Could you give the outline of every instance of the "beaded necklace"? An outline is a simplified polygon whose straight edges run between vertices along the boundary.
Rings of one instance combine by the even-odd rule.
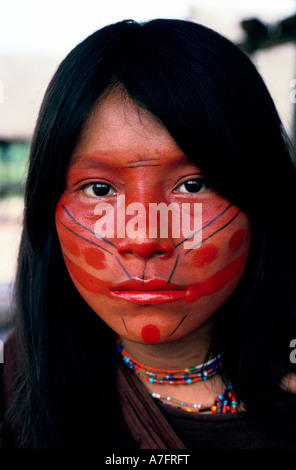
[[[157,369],[143,364],[137,361],[131,356],[127,352],[120,344],[118,336],[116,339],[117,349],[127,367],[133,370],[137,375],[145,378],[149,383],[158,384],[181,385],[189,385],[198,381],[205,380],[217,374],[222,365],[221,354],[206,362],[186,369]],[[163,396],[157,393],[149,392],[151,397],[166,404],[191,412],[201,412],[210,411],[213,413],[233,413],[237,411],[237,403],[232,384],[229,383],[225,389],[224,393],[217,396],[213,404],[187,403],[168,396]]]
[[[120,344],[118,337],[117,339],[117,350],[122,356],[123,360],[128,367],[133,370],[136,374],[146,378],[147,382],[158,384],[182,385],[191,384],[201,380],[205,380],[216,374],[218,369],[221,367],[222,363],[220,359],[222,355],[219,355],[205,363],[200,364],[186,369],[156,369],[149,366],[146,366],[136,360],[131,356],[127,352]]]
[[[155,399],[159,400],[164,403],[172,406],[178,408],[191,412],[203,412],[210,411],[213,413],[232,413],[237,412],[237,403],[233,388],[231,384],[228,384],[223,394],[219,394],[215,399],[214,403],[212,404],[187,403],[176,399],[169,396],[167,397],[161,395],[153,392],[148,393]]]

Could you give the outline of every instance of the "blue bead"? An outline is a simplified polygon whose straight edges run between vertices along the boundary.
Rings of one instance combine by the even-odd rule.
[[[153,378],[149,378],[149,382],[152,383],[154,383],[154,379]]]
[[[191,384],[192,383],[192,379],[187,379],[187,384]]]
[[[188,379],[188,374],[184,374],[184,379]]]
[[[172,380],[173,378],[173,374],[169,374],[169,380]]]

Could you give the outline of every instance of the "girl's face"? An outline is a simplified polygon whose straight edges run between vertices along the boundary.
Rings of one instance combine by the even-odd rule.
[[[192,333],[209,319],[233,293],[240,281],[247,261],[250,242],[250,222],[246,215],[208,185],[200,169],[187,158],[162,124],[115,89],[101,101],[86,123],[69,165],[66,177],[66,186],[56,209],[56,226],[67,269],[77,289],[88,304],[113,330],[128,340],[145,343],[162,343],[176,341]]]

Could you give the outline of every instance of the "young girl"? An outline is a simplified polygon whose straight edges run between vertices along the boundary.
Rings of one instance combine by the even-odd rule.
[[[296,336],[295,229],[294,225],[296,178],[284,130],[266,87],[250,60],[228,40],[201,25],[179,20],[156,20],[141,24],[128,20],[103,28],[78,45],[60,65],[46,92],[33,139],[25,198],[25,212],[16,283],[17,319],[15,330],[5,346],[2,380],[2,446],[22,448],[183,449],[248,448],[295,448],[296,388],[291,346]]]

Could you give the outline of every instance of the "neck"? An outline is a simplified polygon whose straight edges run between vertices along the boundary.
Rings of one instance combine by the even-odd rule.
[[[125,348],[128,353],[138,361],[148,366],[166,369],[179,369],[192,367],[198,364],[203,363],[208,352],[211,341],[211,332],[212,326],[210,321],[191,334],[177,341],[158,344],[147,344],[134,342],[120,336],[121,345]]]
[[[237,411],[237,406],[234,393],[227,388],[219,372],[212,375],[209,369],[207,375],[207,379],[202,378],[195,381],[192,374],[191,383],[187,382],[188,377],[182,377],[183,380],[177,383],[177,378],[171,382],[151,379],[151,375],[138,374],[138,377],[153,397],[162,401],[187,410],[199,412],[200,407],[205,413],[218,412],[233,412]],[[145,344],[132,342],[123,337],[119,338],[121,345],[132,358],[146,367],[151,367],[157,369],[163,369],[154,377],[160,379],[161,373],[164,369],[187,369],[203,363],[209,359],[207,356],[211,342],[212,323],[208,322],[192,334],[172,343],[154,344]],[[170,381],[171,379],[167,374],[166,376]],[[227,402],[223,401],[227,398]]]

